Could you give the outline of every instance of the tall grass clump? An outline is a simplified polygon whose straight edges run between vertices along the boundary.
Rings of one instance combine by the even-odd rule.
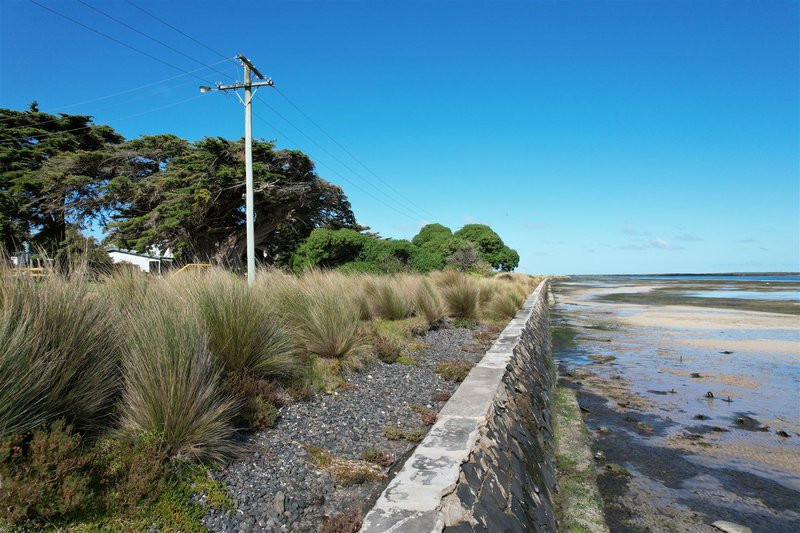
[[[108,301],[112,313],[125,313],[137,306],[141,299],[145,298],[153,285],[151,276],[134,267],[123,263],[119,265],[104,279],[99,291]]]
[[[235,454],[232,419],[236,414],[237,404],[222,392],[219,373],[208,345],[208,337],[197,315],[172,299],[169,294],[161,295],[155,290],[132,308],[126,320],[127,330],[123,367],[124,387],[122,398],[120,422],[123,428],[156,436],[165,455],[173,459],[221,462]]]
[[[447,309],[439,292],[430,280],[426,278],[422,278],[417,288],[415,298],[417,313],[426,320],[429,326],[433,326],[441,321],[447,315]]]
[[[287,317],[287,322],[308,353],[328,358],[347,359],[355,363],[351,356],[357,357],[366,344],[359,327],[361,312],[357,299],[353,295],[353,280],[344,275],[333,272],[309,271],[296,280],[285,279],[275,285],[271,297],[282,314]]]
[[[0,268],[0,437],[29,432],[35,428],[62,418],[82,431],[99,429],[107,420],[118,392],[118,341],[105,300],[92,293],[83,273],[75,272],[69,278],[53,277],[41,281],[16,277],[8,270]]]
[[[348,274],[349,282],[349,291],[351,296],[354,300],[359,310],[360,319],[363,321],[368,321],[375,318],[374,310],[371,301],[371,297],[368,289],[372,276],[362,273]]]
[[[414,294],[415,288],[413,281],[408,277],[388,277],[374,276],[366,282],[366,291],[370,298],[370,302],[375,316],[386,320],[401,320],[413,316],[415,312]]]
[[[446,304],[449,315],[456,318],[469,319],[477,319],[480,308],[480,288],[477,282],[470,277],[462,274],[458,274],[458,278],[448,276],[443,278],[445,282],[441,289],[443,298]]]
[[[168,281],[174,294],[182,296],[187,308],[196,310],[208,336],[209,347],[220,369],[227,374],[251,375],[260,378],[290,379],[299,371],[299,362],[295,344],[281,317],[274,310],[265,296],[259,289],[251,290],[243,279],[221,269],[191,275],[174,275]]]
[[[524,299],[516,288],[510,286],[497,291],[489,302],[487,308],[487,313],[495,318],[510,319],[514,317],[524,303]]]

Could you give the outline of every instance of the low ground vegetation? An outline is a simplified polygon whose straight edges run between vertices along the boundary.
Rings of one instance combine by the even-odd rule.
[[[154,279],[126,269],[101,279],[91,278],[79,268],[67,274],[35,280],[0,271],[0,508],[0,527],[19,528],[137,529],[196,530],[204,507],[192,496],[201,491],[212,506],[232,506],[224,490],[204,474],[208,466],[227,461],[243,452],[237,432],[273,425],[281,405],[321,393],[346,392],[345,374],[381,362],[414,364],[414,350],[424,344],[416,335],[460,321],[496,323],[514,315],[539,279],[514,273],[479,278],[452,271],[425,276],[406,274],[383,276],[312,270],[298,276],[270,269],[260,272],[253,290],[241,279],[221,269]],[[374,468],[388,460],[379,450],[366,453],[363,461],[344,463],[322,452],[318,459],[341,473],[355,469],[365,476],[383,474]],[[417,442],[424,433],[422,429],[387,428],[387,437]],[[433,423],[436,414],[423,406],[414,406],[423,424]],[[446,379],[463,379],[469,368],[442,369]]]

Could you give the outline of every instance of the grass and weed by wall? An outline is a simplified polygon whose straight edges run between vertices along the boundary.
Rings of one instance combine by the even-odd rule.
[[[204,509],[191,495],[202,491],[212,505],[228,506],[224,491],[204,473],[207,466],[228,461],[242,451],[237,431],[271,426],[281,405],[346,385],[343,375],[381,361],[388,363],[407,357],[403,349],[414,348],[415,336],[457,320],[501,321],[513,315],[539,280],[530,276],[509,273],[481,279],[456,272],[385,276],[313,270],[298,276],[265,269],[250,290],[242,278],[220,269],[155,278],[125,269],[98,282],[78,269],[70,274],[35,280],[0,271],[0,508],[0,527],[29,528],[48,526],[84,529],[197,529]]]

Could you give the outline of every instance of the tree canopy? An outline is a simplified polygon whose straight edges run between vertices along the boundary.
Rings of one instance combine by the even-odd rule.
[[[506,246],[498,234],[487,225],[477,224],[467,224],[453,234],[455,237],[464,239],[475,244],[482,258],[494,268],[503,271],[512,271],[519,265],[519,256],[516,251]]]
[[[99,224],[107,231],[106,244],[138,251],[169,250],[179,259],[239,264],[246,252],[244,141],[210,137],[193,142],[168,134],[145,136],[127,141],[110,126],[93,124],[91,116],[42,113],[34,102],[27,111],[0,109],[0,245],[12,252],[27,240],[55,256],[60,250],[95,249],[97,243],[81,240],[80,231]],[[520,261],[517,252],[507,247],[497,233],[486,225],[468,224],[454,233],[442,224],[428,224],[410,241],[384,238],[363,232],[342,189],[317,176],[312,160],[301,151],[276,149],[273,142],[254,140],[253,159],[256,246],[261,260],[298,269],[320,266],[395,272],[409,269],[424,272],[455,265],[463,269],[514,270]]]
[[[126,144],[126,159],[132,170],[117,177],[109,187],[109,199],[115,210],[114,221],[109,224],[109,239],[123,247],[142,250],[155,246],[161,249],[170,249],[178,256],[196,257],[227,263],[240,261],[246,250],[246,234],[243,196],[245,191],[244,142],[210,137],[192,144],[172,136],[142,137]],[[317,227],[357,227],[349,202],[341,189],[316,175],[312,160],[300,151],[275,149],[271,142],[253,141],[253,159],[256,247],[267,254],[268,261],[287,260],[294,248]]]
[[[518,265],[519,257],[515,251],[507,247],[496,233],[487,226],[479,225],[468,225],[455,233],[441,224],[428,224],[411,240],[386,239],[348,229],[332,230],[323,228],[314,230],[293,254],[291,262],[292,268],[297,271],[311,267],[336,268],[354,271],[381,272],[395,272],[410,270],[424,273],[443,268],[449,265],[463,271],[484,272],[492,268],[507,271],[513,270]]]
[[[206,138],[193,143],[173,135],[153,135],[127,141],[110,127],[92,124],[90,116],[41,113],[34,103],[27,112],[0,109],[0,244],[13,251],[26,239],[52,253],[69,244],[69,229],[83,230],[94,223],[106,226],[109,244],[144,252],[152,248],[171,251],[179,258],[237,263],[244,256],[246,244],[244,205],[245,174],[243,140],[231,141],[219,138]],[[318,227],[359,228],[343,190],[319,177],[310,158],[298,150],[277,150],[272,142],[254,141],[253,148],[256,223],[255,228],[256,245],[268,262],[287,263],[296,246]]]
[[[0,241],[9,251],[20,247],[23,241],[28,240],[48,251],[53,251],[66,240],[68,227],[73,226],[81,229],[104,214],[100,204],[113,173],[109,160],[115,148],[123,142],[123,137],[108,126],[91,124],[90,116],[61,114],[57,116],[40,112],[34,102],[29,109],[23,112],[0,108]]]

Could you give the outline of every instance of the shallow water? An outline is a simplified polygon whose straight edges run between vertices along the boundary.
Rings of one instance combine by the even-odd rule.
[[[764,290],[760,291],[746,290],[710,290],[712,291],[689,292],[684,294],[687,296],[710,298],[737,298],[763,300],[800,300],[800,291],[778,291]]]
[[[585,417],[591,433],[599,425],[612,427],[611,436],[596,434],[597,446],[633,473],[627,482],[606,478],[600,483],[608,509],[619,513],[619,507],[630,507],[612,520],[612,530],[622,531],[632,527],[658,528],[658,522],[631,523],[624,512],[636,512],[636,491],[643,491],[652,502],[667,501],[654,512],[684,528],[702,527],[718,519],[728,519],[761,530],[800,530],[800,398],[800,318],[793,315],[738,311],[734,299],[773,300],[778,311],[785,301],[800,301],[794,280],[757,280],[734,277],[698,279],[627,278],[573,278],[555,283],[554,322],[571,326],[577,331],[576,344],[555,352],[563,370],[587,373],[572,382],[578,389],[579,399],[592,407]],[[613,302],[597,299],[610,293],[664,291],[665,280],[677,306],[686,306],[680,295],[726,299],[725,311],[706,307],[681,307]],[[712,487],[725,483],[724,501],[708,501],[709,495],[700,486]],[[635,318],[644,312],[655,313],[647,326],[636,325]],[[633,424],[645,421],[654,429],[640,432]],[[692,512],[682,514],[670,509],[677,503]],[[616,359],[603,363],[589,356],[608,356]],[[657,320],[659,316],[683,317],[683,321]],[[639,454],[632,453],[634,445],[643,449]]]

